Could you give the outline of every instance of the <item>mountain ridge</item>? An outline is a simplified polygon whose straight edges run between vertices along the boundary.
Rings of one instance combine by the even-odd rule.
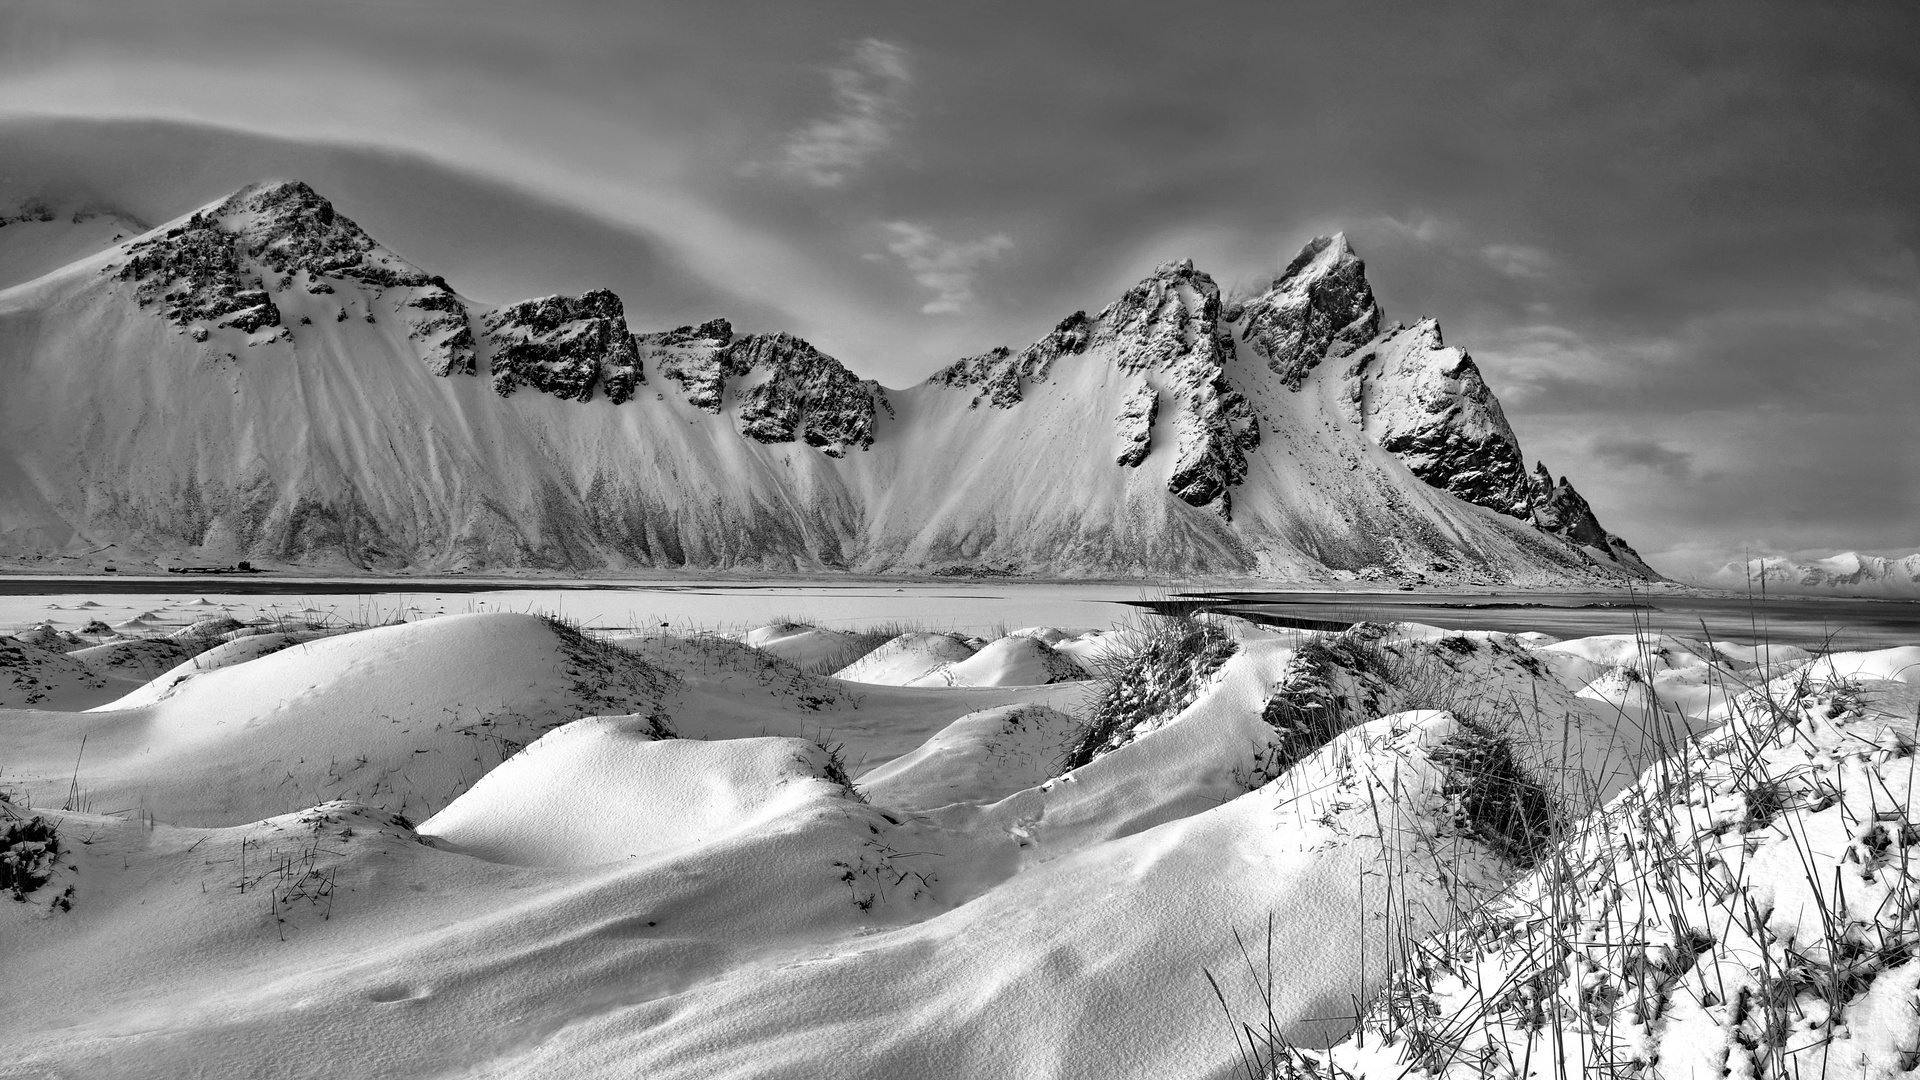
[[[1446,347],[1433,320],[1389,327],[1344,236],[1317,238],[1258,297],[1231,303],[1189,259],[1166,263],[1093,316],[1077,311],[1033,344],[958,360],[915,387],[889,391],[791,334],[736,334],[726,319],[637,333],[611,291],[483,306],[381,246],[304,183],[259,184],[0,295],[0,359],[17,403],[0,460],[0,553],[29,558],[109,543],[156,557],[230,554],[274,561],[422,569],[728,567],[924,571],[976,568],[1035,573],[1185,573],[1325,579],[1382,574],[1450,581],[1605,581],[1656,576],[1565,482],[1527,471],[1516,437],[1466,351]],[[71,396],[91,381],[107,408],[90,420]],[[312,453],[273,445],[269,429]]]
[[[1707,584],[1746,591],[1812,595],[1858,595],[1897,598],[1920,598],[1920,553],[1899,557],[1882,557],[1847,551],[1824,557],[1757,556],[1726,564],[1708,576]]]

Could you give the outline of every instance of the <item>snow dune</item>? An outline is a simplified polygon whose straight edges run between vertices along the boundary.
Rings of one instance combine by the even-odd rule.
[[[1150,627],[1099,635],[1031,628],[988,642],[926,632],[900,635],[823,675],[862,636],[783,623],[744,634],[596,638],[539,616],[478,613],[287,641],[237,637],[94,712],[0,709],[0,816],[73,800],[95,812],[35,810],[58,823],[66,851],[24,903],[0,905],[0,953],[21,993],[0,1000],[0,1061],[26,1075],[652,1077],[1228,1076],[1240,1062],[1206,973],[1217,976],[1228,1007],[1306,1051],[1338,1044],[1419,940],[1435,941],[1541,875],[1548,845],[1590,810],[1649,790],[1642,770],[1694,734],[1719,739],[1754,693],[1849,679],[1820,709],[1866,694],[1912,721],[1914,649],[1814,658],[1664,638],[1549,639],[1400,625],[1326,634],[1216,620],[1170,648]],[[1897,737],[1861,727],[1868,755],[1897,753]],[[1134,657],[1086,680],[1094,647]],[[1247,980],[1248,961],[1274,969],[1270,1002]],[[1848,720],[1812,752],[1839,761]],[[1361,1072],[1379,1063],[1339,1048],[1332,1061]],[[1860,1017],[1898,995],[1875,981]]]

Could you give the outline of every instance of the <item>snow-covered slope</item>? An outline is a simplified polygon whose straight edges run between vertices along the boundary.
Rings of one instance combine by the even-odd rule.
[[[14,209],[0,209],[0,290],[31,280],[126,239],[146,232],[151,227],[123,213],[86,206],[73,209],[57,209],[44,200],[27,199]]]
[[[605,290],[486,308],[383,247],[302,184],[257,186],[0,294],[0,556],[18,561],[118,544],[125,556],[433,569],[523,566],[568,569],[658,567],[1253,575],[1312,580],[1381,573],[1454,582],[1562,583],[1652,574],[1568,487],[1530,478],[1512,431],[1465,351],[1443,346],[1435,323],[1388,327],[1344,238],[1317,239],[1259,298],[1232,306],[1191,262],[1168,263],[1095,315],[1076,312],[1035,345],[961,360],[915,388],[886,391],[790,334],[738,334],[726,320],[635,333],[618,298]]]
[[[1825,558],[1796,559],[1783,556],[1757,558],[1728,564],[1709,577],[1708,584],[1735,589],[1811,595],[1830,594],[1920,598],[1920,554],[1891,558],[1844,552]]]

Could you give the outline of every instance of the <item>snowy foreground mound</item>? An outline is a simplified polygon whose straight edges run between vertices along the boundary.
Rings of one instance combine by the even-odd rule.
[[[1920,647],[1814,657],[1796,649],[1625,635],[1575,640],[1364,625],[1336,634],[1184,620],[1098,634],[1034,627],[992,641],[944,634],[852,634],[784,623],[744,635],[597,639],[536,616],[482,613],[320,636],[269,650],[238,637],[87,713],[0,709],[0,888],[0,950],[12,990],[0,1003],[0,1076],[906,1077],[1544,1074],[1615,1065],[1673,1075],[1885,1075],[1915,1062],[1920,913],[1906,854],[1920,839],[1908,809],[1920,692]],[[95,670],[50,639],[30,658],[59,691],[52,656]]]

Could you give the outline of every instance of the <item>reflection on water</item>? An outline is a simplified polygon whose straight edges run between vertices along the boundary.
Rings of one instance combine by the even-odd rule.
[[[1530,593],[1501,595],[1467,594],[1220,592],[1183,594],[1170,600],[1141,602],[1157,610],[1201,609],[1236,615],[1271,624],[1333,629],[1361,621],[1424,623],[1449,628],[1512,632],[1537,631],[1563,638],[1652,630],[1681,636],[1751,643],[1765,640],[1815,649],[1873,649],[1920,643],[1920,602],[1829,598],[1748,598]]]

